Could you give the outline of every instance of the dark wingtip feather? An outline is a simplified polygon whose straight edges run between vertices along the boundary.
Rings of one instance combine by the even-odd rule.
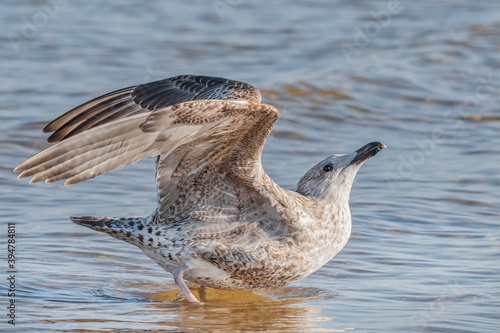
[[[54,143],[60,141],[65,138],[59,133],[61,132],[54,132],[47,140],[48,143]]]
[[[57,125],[58,119],[61,117],[59,117],[52,121],[43,128],[43,133],[48,133],[53,132],[58,128],[61,126],[58,123]]]

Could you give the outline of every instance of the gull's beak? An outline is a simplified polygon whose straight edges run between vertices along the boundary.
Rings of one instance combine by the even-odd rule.
[[[380,151],[386,147],[383,143],[379,142],[371,142],[362,147],[356,151],[357,154],[351,162],[350,165],[355,164],[359,164],[374,156]]]

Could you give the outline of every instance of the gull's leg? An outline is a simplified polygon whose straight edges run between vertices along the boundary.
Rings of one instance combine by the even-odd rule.
[[[200,303],[192,293],[185,283],[183,279],[183,271],[187,270],[189,268],[187,265],[183,265],[176,268],[172,271],[173,276],[176,283],[179,287],[189,302],[198,303]]]

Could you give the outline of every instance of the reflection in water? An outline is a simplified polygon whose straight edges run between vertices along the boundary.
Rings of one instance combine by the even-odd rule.
[[[183,302],[176,308],[172,309],[171,304],[151,303],[149,311],[159,314],[174,314],[175,318],[170,318],[168,322],[158,322],[159,326],[175,323],[181,331],[196,328],[202,329],[206,325],[217,330],[230,332],[243,331],[267,331],[296,330],[303,333],[311,329],[318,328],[317,322],[331,319],[320,316],[321,309],[313,307],[301,307],[301,303],[320,297],[318,291],[312,289],[307,291],[301,288],[284,288],[272,296],[266,296],[254,294],[249,291],[224,291],[207,288],[206,293],[206,300],[203,305],[198,306]],[[176,297],[177,291],[160,293],[153,296],[160,299],[164,297],[168,299]]]
[[[114,301],[116,307],[118,299],[125,303],[133,302],[125,308],[128,310],[119,317],[105,314],[106,308],[113,307],[113,303],[107,303],[93,306],[82,306],[76,310],[78,314],[74,319],[62,319],[42,320],[40,324],[49,324],[68,329],[74,329],[81,323],[85,323],[89,328],[81,332],[96,332],[90,327],[104,327],[108,324],[117,332],[140,332],[140,328],[134,329],[135,324],[141,323],[148,326],[151,332],[161,331],[169,328],[177,332],[198,331],[206,329],[222,332],[251,331],[289,331],[306,332],[310,331],[335,332],[340,330],[330,330],[320,329],[318,323],[332,320],[323,316],[321,308],[302,304],[310,301],[330,298],[335,295],[316,288],[285,287],[270,293],[258,294],[247,291],[230,291],[207,288],[197,288],[193,285],[189,286],[196,296],[204,301],[201,305],[190,303],[182,299],[182,295],[178,289],[170,289],[166,291],[157,291],[166,286],[157,284],[143,284],[120,281],[116,282],[119,289],[135,292],[125,298],[105,295],[102,290],[92,292],[103,298]]]

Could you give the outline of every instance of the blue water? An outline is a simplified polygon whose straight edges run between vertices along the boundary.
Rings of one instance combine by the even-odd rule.
[[[0,243],[1,300],[0,331],[92,332],[197,331],[397,332],[496,332],[500,330],[500,51],[500,3],[496,1],[315,1],[299,4],[283,1],[265,2],[237,0],[170,2],[95,1],[91,2],[51,1],[4,1],[0,15],[2,26],[0,34],[0,120]],[[382,141],[389,147],[362,166],[351,194],[353,233],[345,249],[317,273],[290,286],[250,300],[226,294],[225,298],[196,308],[168,297],[176,289],[171,277],[133,246],[70,223],[69,215],[146,216],[155,208],[152,159],[68,188],[61,183],[29,185],[27,180],[17,180],[12,168],[47,145],[43,125],[73,107],[104,93],[131,85],[186,73],[222,76],[251,83],[263,92],[264,102],[277,106],[282,115],[265,147],[262,158],[265,171],[282,187],[293,189],[299,178],[315,163],[333,153],[351,152],[370,141]],[[8,289],[7,222],[16,224],[16,326],[7,323]]]

